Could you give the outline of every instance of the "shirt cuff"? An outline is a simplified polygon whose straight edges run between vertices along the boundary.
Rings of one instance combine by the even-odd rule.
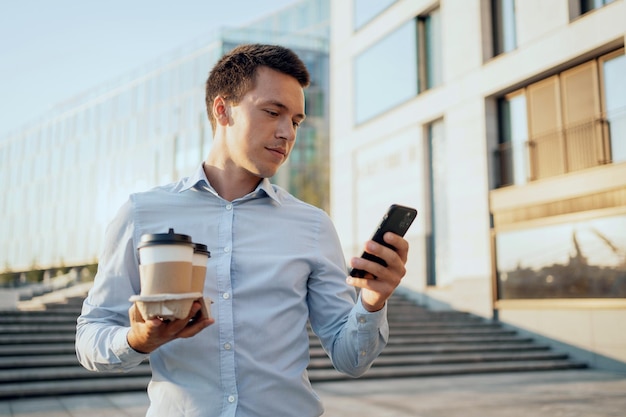
[[[383,308],[375,312],[369,312],[363,305],[361,299],[361,295],[359,294],[357,302],[355,306],[355,312],[359,326],[360,327],[369,327],[380,328],[386,322],[387,312],[387,304],[386,302]]]
[[[127,335],[131,328],[124,328],[117,331],[112,342],[112,350],[114,354],[124,366],[124,368],[133,367],[149,357],[149,354],[139,352],[133,349],[129,344],[127,339]]]

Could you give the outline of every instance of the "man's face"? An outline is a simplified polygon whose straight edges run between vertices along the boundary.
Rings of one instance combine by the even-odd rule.
[[[294,145],[298,126],[304,119],[304,96],[303,89],[295,78],[266,67],[258,68],[254,88],[247,92],[237,105],[229,106],[229,125],[226,135],[227,144],[230,160],[237,167],[256,177],[267,178],[272,177],[286,160]]]

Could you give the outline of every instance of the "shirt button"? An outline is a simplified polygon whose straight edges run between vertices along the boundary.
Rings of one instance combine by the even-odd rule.
[[[224,349],[226,350],[230,350],[232,347],[233,346],[229,343],[225,343],[224,345]]]
[[[225,293],[222,295],[223,299],[228,300],[230,298],[230,294],[229,293]]]
[[[224,250],[224,252],[229,253],[231,249],[230,247],[225,247]]]
[[[358,323],[364,323],[366,322],[366,318],[362,317],[360,317],[358,321],[360,322]]]
[[[228,400],[229,403],[234,403],[236,398],[234,397],[236,396],[230,395],[227,400]]]
[[[361,356],[366,356],[366,351],[362,350],[360,353]]]
[[[233,208],[232,204],[227,204],[226,206],[226,210],[232,210],[232,206]]]

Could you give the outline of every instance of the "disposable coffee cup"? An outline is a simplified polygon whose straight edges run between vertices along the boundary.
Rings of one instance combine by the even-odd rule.
[[[192,264],[194,252],[194,245],[190,236],[176,233],[171,227],[168,233],[158,234],[146,234],[142,236],[139,245],[141,296],[150,296],[164,294],[176,294],[187,293],[191,292],[192,270]]]
[[[208,250],[206,245],[198,243],[194,243],[194,251],[192,259],[192,269],[191,292],[198,292],[203,293],[208,260],[210,257],[210,253]]]

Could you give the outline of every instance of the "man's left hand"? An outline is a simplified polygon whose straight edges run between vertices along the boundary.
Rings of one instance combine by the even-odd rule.
[[[358,257],[351,258],[351,267],[363,270],[367,272],[364,278],[347,277],[347,283],[361,289],[361,300],[365,309],[371,312],[377,311],[383,308],[387,300],[400,283],[406,272],[405,264],[407,260],[409,245],[405,239],[391,232],[387,232],[383,237],[385,242],[396,248],[395,251],[385,246],[371,240],[365,243],[365,251],[382,259],[387,263],[387,268],[375,262]]]

